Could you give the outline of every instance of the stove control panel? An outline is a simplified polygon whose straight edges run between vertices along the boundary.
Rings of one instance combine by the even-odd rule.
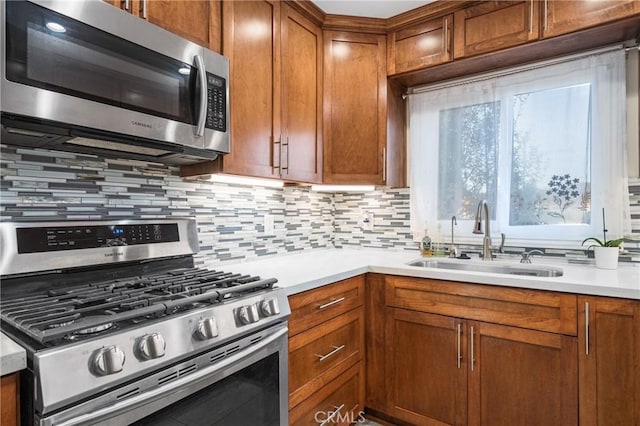
[[[122,371],[125,361],[125,355],[122,349],[116,345],[108,346],[95,351],[92,362],[92,366],[94,371],[97,375],[104,376],[117,373]]]
[[[163,357],[165,354],[166,342],[163,336],[158,333],[153,333],[142,336],[137,343],[137,356],[142,360],[149,360]]]
[[[211,316],[200,320],[199,319],[195,334],[199,340],[206,340],[211,339],[218,336],[219,333],[215,317]]]

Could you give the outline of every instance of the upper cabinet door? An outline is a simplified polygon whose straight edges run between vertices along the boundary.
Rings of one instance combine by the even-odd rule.
[[[392,75],[440,64],[451,61],[453,57],[452,52],[453,14],[423,22],[388,34],[388,74]]]
[[[282,73],[282,135],[280,158],[282,179],[307,182],[321,182],[322,174],[322,35],[320,28],[284,3],[282,9],[281,35]]]
[[[215,10],[216,2],[211,2],[208,0],[181,0],[177,1],[173,0],[141,0],[140,5],[139,16],[156,25],[196,43],[206,47],[210,47],[210,7]],[[220,28],[219,25],[213,25],[213,32]],[[220,50],[219,46],[212,46],[212,50]],[[219,23],[219,12],[217,18]]]
[[[220,31],[221,9],[219,0],[102,0],[112,5],[161,27],[166,30],[217,52],[221,52],[221,35]]]
[[[324,31],[325,72],[324,81],[324,183],[372,184],[385,184],[386,132],[386,99],[387,93],[386,70],[386,39],[385,35]]]
[[[634,15],[640,13],[640,1],[636,0],[625,0],[621,1],[603,0],[596,1],[592,0],[571,1],[567,0],[545,0],[542,19],[542,37],[551,37],[579,30]]]
[[[454,13],[454,57],[457,58],[473,56],[527,43],[539,38],[539,1],[531,0],[524,1],[486,1]]]
[[[222,158],[223,172],[262,177],[279,177],[281,131],[280,126],[280,2],[262,1],[231,1],[223,3],[223,53],[230,59],[231,152]]]

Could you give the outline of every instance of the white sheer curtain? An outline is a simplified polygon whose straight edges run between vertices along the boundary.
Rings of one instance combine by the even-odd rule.
[[[587,236],[602,236],[602,207],[606,208],[609,239],[630,233],[626,151],[626,100],[624,51],[620,49],[551,65],[541,66],[497,77],[454,85],[413,95],[409,99],[409,171],[411,206],[411,230],[417,238],[427,226],[432,237],[442,232],[442,237],[449,234],[451,216],[456,215],[459,223],[456,232],[461,241],[474,242],[480,238],[472,236],[472,220],[476,202],[485,198],[491,203],[493,234],[506,233],[510,244],[533,244],[549,247],[577,246]],[[559,197],[555,191],[566,186],[568,190]],[[449,173],[452,168],[462,168],[463,172]],[[482,174],[481,179],[470,177],[475,173]]]

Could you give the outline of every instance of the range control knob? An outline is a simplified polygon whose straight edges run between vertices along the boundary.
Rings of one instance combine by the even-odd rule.
[[[125,361],[125,354],[119,346],[114,345],[112,346],[107,346],[95,351],[92,362],[93,371],[98,375],[103,376],[117,373],[122,371]]]
[[[162,335],[158,333],[153,333],[142,336],[139,340],[137,345],[138,353],[139,357],[144,360],[149,360],[159,358],[165,355],[166,342]]]
[[[207,340],[218,336],[218,329],[215,317],[206,317],[208,318],[201,319],[198,323],[196,330],[196,335],[199,340]]]
[[[257,322],[259,319],[258,307],[254,304],[250,305],[246,305],[241,307],[237,309],[237,317],[240,323],[246,325]]]
[[[260,305],[261,310],[263,315],[266,316],[273,316],[279,314],[280,312],[277,299],[275,298],[271,298],[269,299],[263,300]]]

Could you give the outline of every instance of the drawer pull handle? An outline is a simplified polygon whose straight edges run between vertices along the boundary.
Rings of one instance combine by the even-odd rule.
[[[343,302],[345,299],[345,297],[340,297],[342,298],[336,299],[334,300],[324,304],[318,306],[318,309],[321,310],[329,307],[336,304]]]
[[[316,355],[319,359],[320,362],[325,360],[330,357],[334,355],[345,348],[345,345],[340,345],[342,346],[332,346],[333,350],[330,352],[324,355],[320,355],[316,354]]]
[[[330,424],[331,422],[332,424],[335,417],[340,411],[344,406],[346,404],[343,404],[338,407],[334,406],[332,407],[335,408],[335,411],[331,412],[323,422],[318,425],[323,426]]]

